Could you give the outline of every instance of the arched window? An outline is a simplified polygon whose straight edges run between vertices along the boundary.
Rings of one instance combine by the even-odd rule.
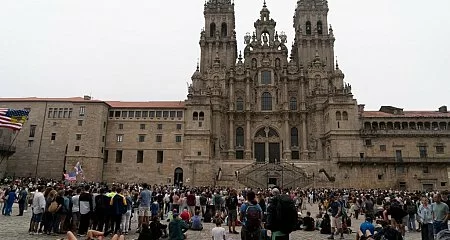
[[[322,35],[323,33],[323,26],[321,21],[318,21],[317,24],[317,30],[319,35]]]
[[[223,37],[227,37],[227,25],[226,23],[222,23],[221,28],[221,36]]]
[[[244,129],[242,127],[238,127],[236,130],[236,147],[243,147],[244,145]]]
[[[236,110],[239,111],[243,111],[244,109],[244,102],[242,98],[240,96],[238,99],[237,97],[236,104]]]
[[[215,23],[211,23],[210,26],[210,37],[214,37],[216,32],[216,24]]]
[[[193,115],[193,119],[194,121],[198,120],[198,112],[194,112]]]
[[[199,115],[199,120],[202,121],[204,120],[204,112],[200,112]]]
[[[262,71],[261,74],[261,84],[266,84],[264,85],[271,84],[272,84],[272,80],[271,79],[272,75],[271,71]]]
[[[312,22],[308,21],[306,23],[306,33],[307,35],[311,35],[311,23]]]
[[[345,111],[343,111],[342,116],[343,121],[344,120],[348,120],[348,113]]]
[[[265,92],[262,94],[261,103],[261,110],[265,111],[269,111],[272,110],[272,97],[270,93],[269,92]]]
[[[297,99],[295,97],[291,97],[290,101],[290,105],[288,106],[290,106],[290,110],[297,110]]]
[[[294,128],[291,128],[291,146],[298,147],[299,143],[298,145],[298,129],[296,127],[292,127]]]
[[[339,121],[343,118],[341,118],[341,113],[342,112],[338,111],[336,113],[336,120]]]

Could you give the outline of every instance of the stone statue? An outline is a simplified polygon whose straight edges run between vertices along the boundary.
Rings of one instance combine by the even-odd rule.
[[[311,150],[315,150],[313,151],[317,150],[317,140],[312,136],[314,135],[310,135],[309,144],[309,149]]]
[[[226,140],[224,135],[221,135],[219,141],[219,146],[221,150],[225,150],[226,148]]]

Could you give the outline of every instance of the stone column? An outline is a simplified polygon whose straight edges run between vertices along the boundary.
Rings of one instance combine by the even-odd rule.
[[[302,113],[301,119],[302,125],[302,160],[307,160],[308,149],[307,148],[307,135],[306,118],[306,113]]]
[[[290,135],[289,118],[289,114],[287,111],[284,116],[285,135],[284,146],[284,159],[287,160],[291,160],[290,141]]]
[[[269,140],[268,135],[269,129],[270,128],[266,127],[265,132],[265,137],[266,135],[265,140],[265,162],[268,163],[269,163]]]
[[[251,133],[250,118],[250,114],[248,111],[246,114],[246,127],[245,140],[246,138],[245,147],[245,159],[247,160],[251,159],[251,137],[252,139]]]
[[[235,158],[234,143],[234,117],[232,113],[230,113],[229,118],[229,142],[228,157],[229,159],[233,159]]]

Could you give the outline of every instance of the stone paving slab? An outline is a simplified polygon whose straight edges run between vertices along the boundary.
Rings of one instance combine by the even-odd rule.
[[[18,239],[43,240],[55,240],[64,237],[64,235],[57,236],[37,235],[27,235],[28,227],[31,216],[31,209],[22,216],[14,216],[18,214],[18,208],[16,203],[13,209],[13,215],[8,217],[0,215],[0,240],[14,240]],[[318,231],[311,232],[301,231],[296,231],[292,233],[290,238],[294,240],[324,240],[329,236],[320,234]],[[187,234],[188,239],[199,240],[211,240],[211,229],[215,226],[210,223],[205,223],[203,231],[188,231]],[[132,233],[128,235],[125,239],[137,239],[139,235],[134,233],[137,226],[137,222],[135,218],[132,222]],[[406,233],[406,240],[420,240],[421,238],[420,233],[415,232],[413,233]],[[360,220],[352,219],[352,225],[351,229],[357,229],[362,222],[362,218],[358,219]],[[227,240],[241,240],[240,235],[236,234],[231,234],[227,236]],[[312,212],[313,217],[317,212],[317,205],[310,206],[308,203],[307,210]],[[356,238],[356,234],[355,233],[344,236],[346,240],[352,240]],[[240,231],[239,226],[236,231]],[[86,238],[78,238],[81,240]],[[303,211],[305,214],[306,210]]]

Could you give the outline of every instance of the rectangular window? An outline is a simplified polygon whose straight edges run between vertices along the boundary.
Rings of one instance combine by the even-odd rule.
[[[128,111],[122,111],[122,117],[125,118],[128,116]]]
[[[53,112],[53,108],[49,108],[48,114],[48,118],[52,118]]]
[[[85,106],[81,106],[79,110],[79,116],[85,116]]]
[[[152,118],[156,117],[155,116],[155,111],[150,111],[149,113],[149,117]]]
[[[395,155],[397,163],[398,162],[402,162],[403,161],[402,154],[402,150],[396,150],[396,155]]]
[[[176,135],[176,142],[179,143],[181,142],[181,135]]]
[[[365,142],[365,146],[372,146],[372,140],[370,139],[366,139]]]
[[[444,150],[444,146],[436,146],[435,149],[436,149],[436,153],[439,154],[444,154],[445,153]]]
[[[182,128],[182,124],[177,124],[176,128],[177,130],[181,130]]]
[[[161,136],[160,134],[156,136],[156,142],[162,142],[162,134]]]
[[[157,124],[157,128],[158,130],[162,130],[163,128],[163,124]]]
[[[384,151],[382,152],[386,151],[386,145],[380,145],[380,151]]]
[[[197,153],[198,156],[201,156],[202,154],[201,150],[200,152],[199,150]]]
[[[271,78],[271,72],[269,71],[262,71],[261,74],[261,84],[270,84],[272,83]]]
[[[114,111],[109,111],[109,116],[110,118],[114,117]]]
[[[78,126],[82,126],[83,124],[83,120],[78,120]]]
[[[182,118],[183,116],[183,112],[181,111],[177,111],[177,118]]]
[[[79,152],[80,150],[80,146],[75,146],[75,147],[74,151]]]
[[[136,111],[135,113],[135,117],[138,118],[142,117],[141,116],[141,111]]]
[[[105,142],[105,136],[102,136],[102,142]]]
[[[202,127],[202,122],[198,122],[198,127]]]
[[[441,187],[445,187],[447,182],[441,182]]]
[[[244,159],[244,151],[240,150],[236,151],[236,159]]]
[[[175,118],[176,114],[176,112],[174,111],[170,111],[170,118]]]
[[[103,124],[103,128],[106,128],[106,124],[107,125],[105,121]]]
[[[156,117],[158,118],[162,117],[162,111],[156,111]]]
[[[76,134],[76,140],[81,140],[81,134]]]
[[[135,114],[135,112],[133,111],[129,111],[128,114],[129,119],[130,118],[134,118]]]
[[[64,108],[63,117],[63,118],[67,118],[68,112],[68,108]]]
[[[163,116],[164,118],[168,118],[169,116],[169,111],[163,111]]]
[[[118,134],[117,136],[116,134],[117,142],[123,142],[123,136],[125,135],[121,134]]]
[[[139,142],[145,142],[145,135],[139,135]]]
[[[164,154],[163,151],[157,151],[157,163],[163,163],[164,158]]]
[[[122,150],[116,150],[116,163],[122,163],[122,154],[123,154]]]
[[[68,118],[71,118],[72,114],[72,108],[69,108],[68,114]]]
[[[145,129],[145,124],[140,124],[140,129],[143,130]]]
[[[145,118],[149,117],[148,116],[148,111],[143,111],[142,113],[142,117]]]
[[[63,116],[63,108],[59,108],[58,113],[58,118],[62,118]]]
[[[36,125],[32,125],[31,124],[30,129],[29,137],[35,137],[35,135]]]
[[[426,158],[427,156],[427,147],[425,146],[419,146],[419,152],[420,158]]]
[[[118,127],[119,130],[122,130],[123,128],[123,124],[119,124]]]
[[[121,112],[119,111],[115,111],[115,117],[117,118],[121,116]]]
[[[144,155],[144,151],[140,150],[138,150],[137,153],[137,163],[143,163]]]
[[[54,108],[53,114],[53,118],[57,118],[58,110],[57,108]]]
[[[56,140],[56,133],[52,133],[51,136],[51,140],[54,141]]]
[[[104,156],[103,163],[107,163],[108,161],[109,155],[109,151],[107,150],[104,151]]]

